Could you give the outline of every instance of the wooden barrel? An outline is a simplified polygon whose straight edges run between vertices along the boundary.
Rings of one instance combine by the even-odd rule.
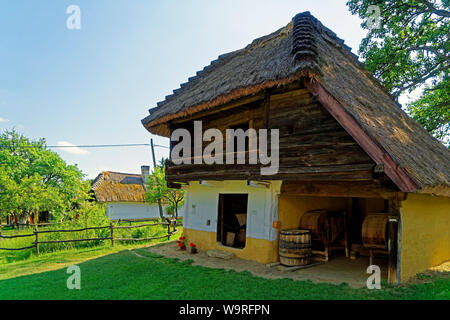
[[[298,266],[310,264],[311,257],[312,253],[311,248],[311,234],[309,230],[284,230],[280,232],[279,247],[280,264],[288,266]]]
[[[326,237],[327,223],[326,218],[327,210],[313,210],[307,212],[302,215],[300,222],[300,229],[310,230],[312,235],[316,238],[323,240],[325,240],[324,237]]]
[[[364,246],[368,248],[374,248],[387,249],[387,238],[388,214],[368,214],[363,222],[362,229],[362,241]]]

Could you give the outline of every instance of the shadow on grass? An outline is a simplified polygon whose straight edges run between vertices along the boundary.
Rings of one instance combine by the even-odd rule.
[[[66,268],[4,280],[0,282],[0,299],[117,299],[186,300],[236,300],[243,299],[254,300],[279,299],[286,300],[309,299],[330,299],[334,300],[351,299],[444,299],[449,297],[449,280],[438,277],[432,278],[431,282],[404,287],[383,286],[383,290],[353,289],[346,284],[336,285],[323,283],[315,284],[310,281],[295,281],[291,279],[267,279],[254,276],[249,271],[237,272],[232,270],[216,269],[192,265],[193,260],[180,261],[175,258],[168,258],[155,254],[144,248],[134,250],[126,249],[78,264],[81,271],[81,290],[68,290],[66,284],[67,279],[70,275],[66,273]]]

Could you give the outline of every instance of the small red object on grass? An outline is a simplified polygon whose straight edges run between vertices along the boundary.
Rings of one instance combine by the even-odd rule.
[[[177,243],[179,247],[181,250],[185,250],[186,248],[185,244],[183,242],[179,241],[177,241]]]
[[[197,249],[195,244],[191,242],[190,245],[190,253],[197,253],[198,251],[198,249]]]

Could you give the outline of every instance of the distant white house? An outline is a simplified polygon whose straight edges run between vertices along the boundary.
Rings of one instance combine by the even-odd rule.
[[[149,174],[149,166],[141,166],[141,174],[133,174],[105,171],[99,174],[94,181],[92,185],[92,190],[98,202],[107,204],[106,215],[112,220],[127,220],[157,218],[161,217],[160,216],[158,204],[150,204],[145,201],[145,182]],[[182,216],[183,211],[181,207],[179,210],[179,216]],[[163,205],[164,216],[167,215]]]

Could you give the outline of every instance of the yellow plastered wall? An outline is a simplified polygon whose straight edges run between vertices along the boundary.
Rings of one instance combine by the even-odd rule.
[[[245,248],[241,249],[234,248],[225,246],[217,241],[217,234],[214,232],[210,232],[191,229],[183,229],[183,233],[188,242],[192,242],[196,244],[199,249],[204,251],[211,250],[217,250],[230,252],[243,259],[256,261],[265,264],[278,261],[277,251],[278,250],[276,241],[271,241],[263,239],[259,239],[248,237],[246,239],[246,243]]]
[[[311,197],[291,196],[281,195],[279,199],[278,212],[278,219],[281,224],[281,230],[299,228],[301,216],[307,211],[317,209],[340,210],[347,209],[350,203],[348,198],[316,197]]]
[[[402,228],[401,251],[401,277],[402,281],[408,280],[416,274],[424,271],[431,267],[439,265],[444,262],[450,260],[450,198],[438,197],[424,195],[408,194],[407,199],[402,202],[401,213]]]

